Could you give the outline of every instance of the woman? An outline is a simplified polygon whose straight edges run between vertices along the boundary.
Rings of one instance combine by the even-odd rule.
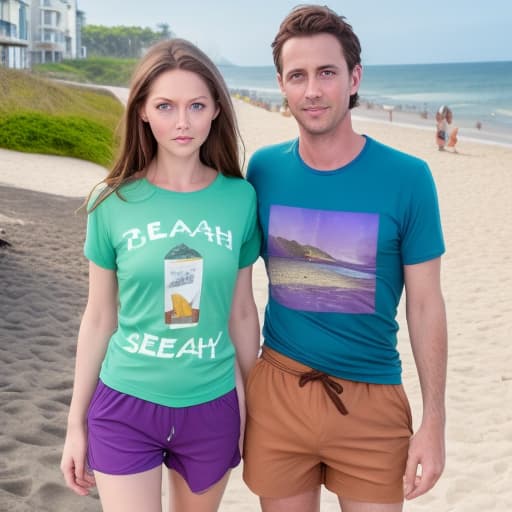
[[[120,156],[100,189],[89,200],[85,254],[89,261],[89,295],[78,337],[74,387],[61,466],[67,485],[81,496],[96,482],[104,511],[161,511],[162,462],[168,469],[172,510],[216,511],[225,488],[230,470],[240,462],[239,446],[244,418],[243,379],[254,362],[260,344],[257,312],[252,293],[251,265],[258,258],[260,239],[256,218],[255,190],[241,177],[238,149],[238,130],[228,90],[218,70],[206,55],[186,40],[174,39],[157,44],[144,56],[134,74],[124,119],[125,132]]]
[[[446,142],[448,138],[447,135],[447,125],[446,116],[449,108],[443,105],[438,110],[436,113],[436,142],[439,150],[442,151],[445,149]]]

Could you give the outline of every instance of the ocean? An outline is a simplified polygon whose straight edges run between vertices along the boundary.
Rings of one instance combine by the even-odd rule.
[[[512,61],[508,62],[481,62],[405,65],[372,65],[364,66],[362,83],[359,92],[362,104],[377,105],[391,105],[398,111],[424,113],[432,120],[435,113],[441,105],[448,105],[453,111],[456,124],[470,128],[476,128],[479,122],[482,131],[490,131],[512,137]],[[237,66],[219,66],[229,88],[233,91],[270,104],[275,107],[281,104],[282,97],[276,82],[274,66],[253,67]]]

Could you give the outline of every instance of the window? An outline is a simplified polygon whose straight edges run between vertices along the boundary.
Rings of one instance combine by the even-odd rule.
[[[50,11],[44,11],[42,12],[43,18],[43,24],[45,25],[52,26],[53,24],[53,20],[54,16],[53,15],[54,13]]]

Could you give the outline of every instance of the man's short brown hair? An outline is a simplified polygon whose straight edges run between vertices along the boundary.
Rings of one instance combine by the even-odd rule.
[[[275,66],[278,73],[282,73],[281,55],[283,46],[286,41],[294,37],[305,37],[325,33],[333,35],[339,42],[350,73],[356,66],[361,64],[361,46],[358,38],[353,31],[352,26],[345,21],[345,17],[338,14],[326,6],[312,5],[301,5],[294,8],[281,24],[278,32],[271,44]],[[349,109],[358,105],[358,94],[356,93],[350,97]]]

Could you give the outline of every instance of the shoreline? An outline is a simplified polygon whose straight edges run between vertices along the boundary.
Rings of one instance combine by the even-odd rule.
[[[360,105],[352,109],[352,118],[357,120],[375,122],[387,123],[398,126],[424,129],[435,133],[435,125],[434,112],[421,112],[416,109],[407,109],[400,105],[388,105],[371,102],[361,98]],[[486,144],[493,144],[512,148],[512,124],[509,128],[501,124],[495,123],[489,123],[481,124],[480,130],[476,127],[478,120],[472,120],[454,117],[454,123],[459,129],[458,139]],[[281,105],[275,101],[260,95],[254,89],[230,89],[232,98],[245,102],[273,113],[280,113]]]

